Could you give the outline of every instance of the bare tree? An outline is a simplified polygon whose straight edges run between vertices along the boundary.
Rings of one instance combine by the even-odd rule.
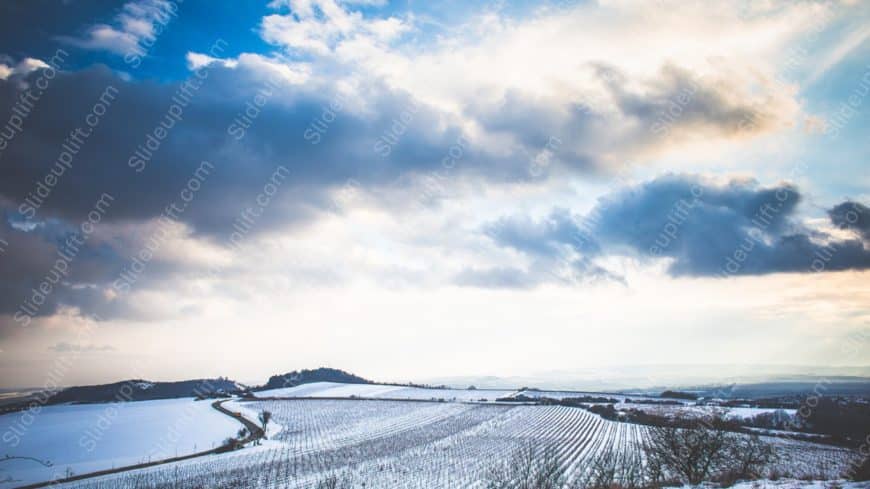
[[[652,465],[661,468],[691,484],[697,484],[710,479],[711,475],[725,462],[730,441],[730,434],[713,423],[700,423],[694,428],[654,427],[650,429],[651,436],[646,448],[646,456]]]
[[[487,489],[559,489],[564,487],[566,482],[566,473],[553,450],[537,447],[530,443],[519,448],[514,454],[511,461],[491,470],[487,479]]]
[[[314,489],[346,489],[350,488],[350,480],[345,477],[340,477],[334,474],[326,477],[318,481]]]
[[[774,448],[756,435],[746,435],[732,432],[727,429],[727,422],[719,417],[698,421],[694,427],[675,428],[669,427],[650,427],[650,438],[644,449],[647,461],[647,476],[653,483],[675,477],[691,484],[697,484],[715,479],[731,480],[761,478],[766,467],[776,459]]]
[[[263,432],[263,437],[266,438],[267,427],[269,422],[272,418],[272,413],[269,411],[264,409],[259,413],[258,418],[261,424]]]
[[[613,450],[609,450],[599,455],[592,460],[583,475],[578,482],[577,486],[585,488],[608,488],[616,486],[618,479],[618,475],[619,469],[616,455]]]
[[[728,472],[733,479],[757,479],[763,477],[765,469],[776,460],[776,453],[772,445],[764,441],[756,434],[733,436],[728,448],[727,458]]]
[[[647,486],[643,463],[640,456],[620,457],[616,449],[610,448],[592,459],[581,476],[572,487],[587,489],[637,488]],[[637,447],[632,446],[632,452]]]

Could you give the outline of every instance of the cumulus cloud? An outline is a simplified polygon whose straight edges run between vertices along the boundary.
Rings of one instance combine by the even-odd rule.
[[[246,212],[257,211],[256,223],[243,223],[246,238],[303,225],[335,209],[334,191],[352,181],[367,188],[389,185],[403,174],[423,173],[439,168],[448,148],[462,135],[458,128],[430,129],[440,124],[437,112],[375,82],[361,88],[367,93],[364,110],[330,85],[300,85],[298,78],[288,75],[288,68],[261,57],[244,56],[236,63],[208,62],[197,67],[206,76],[200,87],[192,91],[185,81],[164,85],[128,80],[103,67],[58,74],[28,121],[28,128],[9,143],[0,172],[0,201],[5,253],[0,269],[5,277],[0,313],[12,314],[52,268],[61,239],[87,219],[96,198],[106,192],[116,197],[99,223],[108,235],[91,237],[87,250],[76,257],[69,277],[55,286],[36,316],[51,315],[67,306],[108,319],[137,312],[110,293],[111,284],[147,243],[152,222],[167,217],[167,208],[174,204],[184,209],[170,213],[185,234],[170,246],[182,250],[185,243],[204,242],[227,249]],[[204,266],[196,255],[167,263],[159,257],[149,261],[147,275],[137,278],[137,287],[155,286],[187,271],[199,274]],[[61,143],[77,128],[87,128],[87,118],[99,104],[100,121],[64,167],[56,163],[66,150]],[[11,80],[0,80],[0,110],[8,111],[22,87]],[[279,190],[268,186],[279,166],[287,169]],[[177,101],[182,90],[191,94],[182,104]],[[113,87],[113,96],[100,102],[108,87]],[[269,192],[265,209],[257,199]],[[192,183],[196,197],[186,203]],[[202,172],[203,161],[209,162],[208,172]],[[327,125],[324,112],[332,106]],[[250,110],[257,99],[265,102]]]
[[[59,285],[39,314],[52,314],[66,307],[107,317],[137,314],[109,292],[111,284],[149,238],[141,234],[165,214],[206,160],[215,167],[197,186],[196,197],[174,218],[180,226],[173,249],[196,249],[189,260],[154,259],[137,285],[154,288],[202,269],[199,253],[224,251],[241,215],[253,206],[278,165],[287,168],[290,175],[249,231],[250,237],[298,230],[336,209],[334,195],[350,184],[393,213],[402,211],[410,195],[427,195],[415,186],[443,173],[476,189],[508,183],[546,183],[612,169],[631,158],[674,149],[685,139],[750,137],[783,128],[799,109],[792,91],[765,83],[771,72],[768,66],[719,66],[696,47],[703,44],[711,53],[754,54],[758,46],[730,45],[733,39],[763,40],[768,31],[782,34],[763,46],[766,54],[796,31],[808,12],[801,6],[785,8],[782,15],[749,22],[729,11],[713,11],[721,28],[712,33],[706,10],[681,12],[704,23],[700,28],[669,14],[651,23],[620,4],[543,11],[521,21],[474,18],[438,42],[397,47],[394,43],[416,28],[412,16],[372,15],[378,1],[292,0],[271,3],[279,11],[262,19],[259,34],[280,52],[239,54],[235,57],[184,51],[189,68],[206,74],[199,87],[190,91],[195,73],[186,80],[135,80],[100,65],[57,74],[27,122],[27,130],[8,143],[0,173],[0,205],[9,260],[0,263],[4,277],[0,313],[10,313],[52,265],[60,237],[86,218],[96,197],[107,191],[117,197],[101,224],[106,235],[95,236],[65,282]],[[610,218],[588,230],[569,210],[557,210],[544,219],[510,216],[483,228],[487,237],[529,258],[525,265],[485,269],[470,265],[455,278],[458,283],[480,286],[516,286],[583,277],[620,279],[598,260],[615,251],[641,253],[650,248],[648,233],[668,225],[666,216],[654,214],[668,200],[692,191],[676,180],[636,191],[646,196],[602,201],[597,212]],[[742,240],[754,209],[779,189],[758,189],[747,183],[732,183],[732,192],[705,184],[702,207],[661,255],[672,260],[673,274],[713,274],[713,251],[700,249],[696,243],[717,235],[721,252]],[[82,37],[65,39],[82,48],[140,54],[173,12],[169,0],[127,2],[112,22],[90,27]],[[806,232],[791,222],[799,194],[789,186],[790,197],[765,230],[765,238],[741,270],[746,274],[799,267],[787,261],[773,267],[775,251],[812,252],[826,237]],[[38,209],[21,208],[56,167],[64,139],[84,122],[109,86],[118,90],[99,122]],[[41,66],[3,64],[0,70],[0,113],[9,113],[22,88],[11,78],[36,78]],[[629,32],[646,32],[648,27],[661,35],[661,46],[625,36]],[[672,34],[690,27],[699,39],[690,46]],[[183,105],[177,102],[181,91],[192,93]],[[462,140],[460,158],[449,153]],[[838,257],[829,267],[847,267]],[[677,48],[678,56],[661,56]]]
[[[105,191],[120,196],[105,219],[113,221],[145,220],[157,217],[173,202],[204,160],[215,165],[181,218],[199,233],[219,234],[230,229],[234,218],[261,190],[279,164],[291,169],[287,188],[269,204],[277,210],[261,220],[260,229],[308,217],[320,207],[327,207],[325,191],[350,179],[366,184],[390,183],[403,173],[437,168],[446,150],[461,133],[455,127],[436,132],[429,129],[438,123],[438,115],[402,95],[369,86],[369,113],[358,113],[348,106],[317,136],[325,142],[317,145],[306,139],[337,94],[270,78],[267,74],[242,66],[236,69],[216,64],[208,65],[208,77],[182,108],[175,101],[183,83],[164,86],[128,81],[103,68],[60,74],[41,102],[42,109],[30,117],[27,130],[9,144],[0,181],[0,194],[18,207],[36,190],[35,183],[50,173],[63,148],[42,142],[64,140],[75,127],[84,127],[86,116],[109,85],[118,91],[99,124],[75,156],[73,162],[35,214],[75,221],[85,218],[94,197]],[[244,121],[246,107],[266,89],[270,97],[249,122]],[[3,100],[14,100],[18,87],[0,82]],[[180,109],[184,112],[172,122],[169,113]],[[164,137],[156,144],[157,131]],[[407,114],[405,122],[395,122]]]
[[[675,276],[710,276],[755,275],[779,272],[829,271],[870,268],[870,252],[866,235],[867,208],[860,204],[848,202],[836,206],[829,213],[832,223],[862,233],[862,239],[838,239],[821,231],[808,228],[796,219],[796,209],[803,196],[795,186],[786,183],[764,188],[752,180],[732,180],[720,183],[692,175],[669,175],[604,196],[587,215],[575,215],[559,208],[543,219],[533,219],[526,216],[505,217],[484,227],[482,231],[500,246],[511,248],[538,262],[544,257],[557,264],[580,256],[591,261],[613,255],[630,256],[646,261],[665,259],[669,261],[668,272]]]
[[[411,28],[407,23],[396,17],[368,19],[358,12],[347,9],[339,0],[277,0],[269,4],[274,8],[288,7],[290,13],[269,15],[264,18],[261,26],[263,38],[267,41],[300,54],[329,55],[353,43],[380,43],[392,41]],[[384,2],[344,2],[343,3],[381,6]]]

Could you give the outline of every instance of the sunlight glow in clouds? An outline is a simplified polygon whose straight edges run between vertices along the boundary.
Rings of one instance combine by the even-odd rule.
[[[39,383],[39,369],[86,324],[96,327],[69,382],[113,380],[129,355],[142,359],[153,377],[224,375],[248,379],[325,362],[383,379],[397,361],[411,364],[408,375],[522,373],[537,369],[598,365],[666,362],[678,355],[686,362],[829,364],[848,335],[868,330],[868,237],[866,159],[870,146],[851,134],[870,125],[864,98],[834,136],[826,129],[849,94],[859,95],[868,49],[868,4],[836,1],[694,2],[623,0],[469,7],[448,1],[442,8],[382,1],[279,0],[229,8],[263,11],[252,25],[215,18],[221,32],[201,28],[196,1],[133,0],[116,11],[90,13],[95,21],[50,34],[74,55],[0,159],[0,243],[0,371],[5,382]],[[118,87],[118,100],[34,219],[14,212],[34,182],[45,178],[55,148],[107,85]],[[55,261],[58,243],[87,216],[89,203],[104,191],[118,198],[27,329],[16,323],[12,314]],[[155,231],[164,210],[204,160],[215,166],[130,286],[121,293],[111,286]],[[143,172],[119,165],[166,114],[174,92],[198,72],[208,76]],[[8,117],[14,100],[46,66],[41,52],[0,52],[0,121]],[[243,349],[262,350],[261,358],[231,372],[220,371],[213,359]],[[237,216],[253,206],[262,212],[239,246],[227,245]],[[278,166],[289,169],[287,181],[260,208],[256,203]],[[718,273],[748,239],[755,244],[734,274]],[[251,105],[257,109],[242,138],[233,137],[232,123]],[[123,58],[129,52],[141,57],[141,72],[132,72]],[[777,203],[780,207],[760,226],[756,214]],[[443,364],[444,350],[457,360],[448,373]],[[648,251],[664,235],[668,244],[655,255]],[[170,346],[182,354],[171,360],[160,356]],[[208,53],[219,38],[227,50]],[[160,70],[172,61],[183,71]]]

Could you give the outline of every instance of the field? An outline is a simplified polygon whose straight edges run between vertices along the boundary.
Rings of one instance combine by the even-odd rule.
[[[25,483],[44,481],[71,472],[77,474],[173,457],[210,449],[238,430],[240,424],[214,410],[207,401],[196,402],[190,398],[126,403],[49,406],[41,408],[38,413],[16,413],[0,416],[0,430],[3,434],[2,453],[22,454],[49,461],[53,464],[49,468],[25,459],[5,462],[0,468],[2,479],[13,478],[0,483],[0,488],[16,487]]]
[[[644,402],[661,402],[662,399],[648,396],[571,391],[525,390],[521,391],[490,389],[460,389],[426,388],[373,384],[345,384],[329,382],[317,382],[294,387],[266,390],[254,394],[261,398],[355,398],[409,400],[436,400],[451,401],[492,402],[498,399],[522,397],[537,399],[545,398],[558,399],[584,397],[612,399],[618,401],[613,406],[618,409],[635,409],[663,416],[677,416],[685,418],[696,418],[710,413],[708,408],[695,406],[693,401],[681,400],[669,400],[677,405],[644,404]],[[772,409],[742,407],[740,408],[721,408],[722,413],[728,416],[747,418],[776,411]],[[795,410],[783,410],[786,414],[793,415]]]
[[[630,466],[629,461],[642,461],[641,447],[650,432],[643,426],[606,420],[583,409],[562,406],[518,405],[487,402],[441,402],[340,399],[266,399],[254,401],[231,401],[225,406],[249,415],[266,408],[274,414],[274,425],[279,426],[262,446],[58,486],[80,489],[126,489],[184,487],[201,488],[313,488],[317,481],[330,474],[347,476],[361,487],[442,488],[483,487],[490,469],[508,461],[518,448],[530,445],[550,452],[573,479],[582,476],[599,460],[612,456],[624,467]],[[840,476],[855,455],[843,449],[791,440],[772,439],[780,458],[773,470],[788,471],[793,475],[832,479]]]
[[[493,401],[499,398],[514,395],[517,391],[484,389],[479,390],[459,389],[427,388],[374,384],[345,384],[329,382],[316,382],[288,388],[267,390],[255,393],[259,398],[276,397],[333,398],[361,398],[384,399],[415,400],[475,401]]]

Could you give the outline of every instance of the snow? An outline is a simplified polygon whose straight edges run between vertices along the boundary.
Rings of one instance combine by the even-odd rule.
[[[692,405],[663,405],[628,403],[618,403],[614,407],[621,410],[630,409],[636,409],[651,414],[668,417],[699,418],[707,416],[714,412],[721,412],[727,417],[747,419],[766,413],[772,413],[780,411],[789,416],[794,416],[797,410],[791,409],[783,409],[736,407],[700,406]]]
[[[677,402],[681,404],[688,404],[690,401],[629,394],[622,394],[595,392],[581,391],[558,391],[546,390],[529,389],[521,391],[514,392],[514,396],[523,396],[533,398],[543,398],[560,399],[584,397],[594,397],[615,399],[622,403],[628,400],[636,401],[671,402]]]
[[[378,395],[382,395],[401,388],[397,386],[390,386],[374,384],[349,384],[329,382],[315,382],[292,387],[267,390],[255,393],[255,397],[346,397],[348,398],[352,396],[361,397],[373,397]]]
[[[29,456],[51,461],[54,466],[47,468],[33,462],[17,460],[4,462],[0,467],[0,481],[11,477],[18,482],[0,482],[0,489],[63,477],[68,468],[78,474],[173,457],[210,449],[219,445],[226,437],[234,435],[241,426],[237,421],[212,409],[210,401],[195,401],[191,398],[120,403],[51,406],[43,407],[38,411],[13,413],[0,416],[0,430],[3,434],[0,443],[0,453],[16,456]]]
[[[259,418],[258,418],[260,410],[255,410],[251,404],[240,402],[237,400],[232,400],[227,402],[223,406],[224,408],[229,410],[241,413],[243,417],[260,426]],[[278,435],[285,428],[273,417],[268,424],[265,433],[267,439],[271,439]]]
[[[793,416],[797,413],[797,409],[784,409],[758,408],[741,407],[737,408],[727,408],[728,416],[737,417],[747,419],[757,416],[761,414],[772,413],[779,411],[784,411],[788,416]]]
[[[267,489],[307,488],[328,473],[346,472],[371,487],[395,487],[398,480],[406,487],[429,488],[477,487],[491,467],[509,458],[517,447],[529,444],[552,450],[572,478],[586,472],[599,457],[616,454],[636,461],[641,457],[640,442],[648,436],[648,427],[607,420],[580,408],[488,402],[521,393],[507,390],[434,389],[376,384],[349,384],[321,382],[256,393],[261,399],[232,399],[223,405],[256,423],[262,409],[273,413],[265,442],[233,452],[213,455],[62,485],[74,489],[128,489],[183,480],[185,487],[222,487],[239,477],[252,481],[249,487]],[[239,431],[239,422],[212,409],[209,401],[185,399],[115,404],[46,407],[22,436],[20,445],[6,450],[12,455],[32,455],[51,459],[56,465],[52,470],[17,462],[4,464],[15,478],[28,482],[49,479],[69,468],[80,473],[174,456],[207,449]],[[855,455],[843,449],[794,439],[770,438],[779,456],[769,473],[787,474],[791,477],[839,477]],[[616,407],[642,409],[668,414],[708,414],[717,408],[686,403],[674,406],[625,403],[630,396],[561,391],[562,397],[590,396],[619,398]],[[743,486],[738,489],[788,488],[829,489],[822,486],[788,486],[780,482],[760,481],[771,486]],[[10,432],[19,421],[21,413],[0,417],[0,429]],[[732,407],[733,416],[750,416],[773,410]],[[521,391],[525,394],[552,397],[555,391]],[[106,427],[100,427],[106,412],[114,412]],[[0,482],[0,489],[14,487]],[[90,440],[93,450],[85,450]]]
[[[870,488],[870,482],[855,482],[842,480],[820,481],[809,481],[789,479],[782,479],[774,481],[768,480],[763,480],[740,482],[732,486],[732,489],[830,489],[834,488],[849,489],[866,489]],[[692,486],[683,486],[687,488]]]
[[[572,477],[585,473],[597,458],[616,453],[635,460],[642,456],[638,445],[647,435],[648,427],[606,420],[583,409],[561,406],[516,405],[492,403],[439,402],[338,399],[265,399],[257,401],[232,401],[227,407],[251,414],[267,409],[273,412],[275,423],[284,427],[262,445],[230,453],[199,458],[62,486],[69,489],[132,489],[184,481],[184,487],[230,487],[233,480],[245,480],[252,489],[287,489],[310,488],[327,474],[346,473],[355,481],[364,481],[367,487],[451,488],[462,487],[479,487],[488,470],[510,457],[518,447],[528,444],[551,450]],[[823,465],[833,479],[839,476],[855,455],[847,450],[799,441],[775,438],[768,440],[775,444],[779,460],[772,470],[798,477],[817,473]],[[774,485],[771,489],[789,489],[789,485]],[[807,489],[828,489],[821,486],[803,485]],[[758,489],[748,485],[739,489]]]
[[[258,398],[277,397],[324,398],[352,398],[396,399],[417,400],[438,400],[477,401],[481,399],[492,401],[498,398],[510,396],[515,391],[507,390],[475,390],[407,387],[403,386],[376,384],[349,384],[329,382],[315,382],[292,387],[267,390],[254,393]]]

